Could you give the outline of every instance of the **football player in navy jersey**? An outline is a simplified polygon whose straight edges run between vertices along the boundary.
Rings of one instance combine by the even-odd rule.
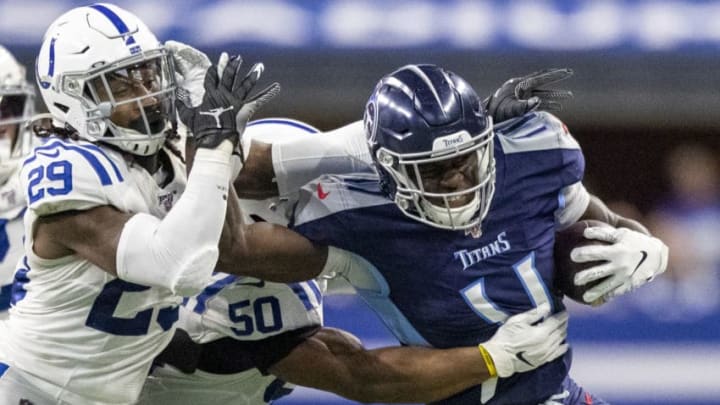
[[[546,112],[533,112],[494,126],[473,89],[460,77],[436,66],[409,65],[383,78],[368,101],[363,127],[376,173],[325,176],[304,185],[293,215],[293,228],[313,241],[332,246],[325,277],[346,279],[378,314],[402,344],[447,348],[485,342],[512,314],[542,305],[550,305],[554,312],[563,310],[562,297],[551,288],[554,270],[553,247],[555,232],[581,219],[600,219],[616,228],[589,228],[584,236],[610,242],[609,246],[587,246],[573,251],[575,261],[604,260],[608,262],[580,273],[575,281],[581,284],[611,276],[584,294],[585,302],[604,301],[641,285],[666,269],[667,247],[636,222],[617,216],[583,187],[584,158],[578,144],[560,120]],[[498,376],[441,402],[446,403],[537,404],[552,400],[563,404],[603,403],[569,379],[571,353],[528,372],[507,376],[501,356],[496,358],[495,347],[481,344]]]
[[[453,73],[433,65],[408,65],[384,77],[374,90],[367,105],[363,123],[354,123],[310,141],[302,140],[279,147],[251,143],[236,187],[244,196],[263,195],[257,181],[275,176],[276,183],[263,189],[288,198],[311,173],[336,173],[315,179],[302,187],[291,215],[293,229],[315,243],[329,245],[323,278],[348,282],[377,313],[402,344],[447,348],[479,344],[494,378],[440,402],[504,404],[603,403],[569,379],[571,353],[527,372],[509,374],[510,364],[494,344],[485,343],[513,314],[548,305],[554,313],[563,311],[562,295],[551,288],[554,271],[553,250],[555,232],[583,219],[597,219],[610,224],[612,228],[588,228],[584,236],[609,242],[608,246],[587,246],[573,250],[574,261],[606,261],[577,275],[576,283],[582,284],[606,278],[583,295],[586,302],[603,302],[640,286],[665,270],[668,249],[639,223],[616,215],[581,185],[585,162],[580,147],[562,122],[547,112],[531,112],[495,125],[471,85]],[[355,173],[347,174],[343,159],[350,161]],[[343,145],[333,145],[333,139],[343,139]],[[525,359],[525,353],[516,353],[516,358]]]
[[[265,404],[290,393],[294,384],[326,390],[359,402],[426,402],[445,398],[490,378],[491,372],[475,344],[464,347],[441,349],[418,347],[390,347],[368,350],[353,336],[343,331],[322,326],[322,282],[311,281],[284,284],[215,272],[212,282],[198,295],[185,300],[180,312],[179,327],[185,331],[178,333],[160,356],[143,390],[139,404]],[[566,352],[567,313],[563,312],[538,322],[549,314],[549,306],[518,315],[504,324],[486,345],[498,347],[494,355],[513,359],[512,369],[503,372],[523,372],[557,358]],[[316,129],[301,122],[285,119],[267,119],[249,123],[244,136],[253,139],[265,139],[276,143],[317,133]],[[245,201],[241,205],[248,222],[260,221],[286,225],[287,219],[268,208],[279,200]],[[514,356],[523,351],[523,362]],[[235,264],[243,269],[243,262]]]

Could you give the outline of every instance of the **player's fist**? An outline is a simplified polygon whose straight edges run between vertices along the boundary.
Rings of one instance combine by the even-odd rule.
[[[557,358],[567,351],[568,345],[565,341],[567,334],[567,328],[568,314],[564,311],[548,317],[550,309],[548,304],[544,304],[536,308],[510,317],[497,331],[490,340],[479,345],[482,354],[484,349],[490,357],[492,362],[489,366],[495,368],[497,376],[503,378],[518,372],[526,372]]]
[[[562,105],[559,100],[567,99],[573,96],[571,91],[556,89],[546,89],[541,86],[552,84],[569,78],[573,73],[572,69],[565,68],[561,69],[549,69],[538,71],[522,77],[511,78],[507,81],[488,98],[483,103],[488,114],[493,117],[493,122],[498,123],[513,118],[521,116],[536,109],[551,111],[558,111],[562,109]]]
[[[239,72],[243,59],[237,55],[231,58],[224,52],[220,57],[217,67],[210,66],[206,69],[203,86],[204,92],[201,103],[195,107],[189,95],[178,94],[176,105],[179,117],[183,123],[192,133],[198,148],[215,148],[225,140],[230,141],[233,145],[237,145],[246,124],[255,111],[276,95],[280,88],[279,84],[274,83],[254,95],[250,96],[263,71],[263,65],[259,63],[253,66],[247,74],[243,77]]]
[[[579,263],[593,261],[604,261],[604,263],[594,266],[575,275],[575,284],[582,285],[598,280],[604,279],[599,283],[586,291],[582,298],[587,302],[592,302],[599,299],[606,301],[630,291],[650,281],[657,275],[662,273],[666,270],[668,257],[668,247],[660,240],[649,235],[625,228],[599,227],[591,227],[584,230],[584,236],[589,239],[601,240],[610,244],[578,247],[571,252],[571,259]]]

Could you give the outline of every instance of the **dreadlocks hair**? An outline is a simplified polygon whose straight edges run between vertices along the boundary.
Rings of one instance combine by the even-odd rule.
[[[52,123],[48,125],[34,124],[32,126],[32,130],[35,135],[41,138],[47,138],[51,136],[55,136],[62,139],[80,140],[78,133],[71,127],[67,125],[63,127],[59,127],[55,126]]]
[[[32,130],[35,135],[41,138],[48,138],[52,136],[62,139],[69,139],[75,141],[81,140],[78,133],[75,129],[68,125],[61,127],[54,126],[53,124],[46,125],[32,124]],[[163,146],[169,150],[174,155],[180,159],[184,163],[186,163],[183,155],[174,142],[175,141],[181,138],[176,129],[173,128],[166,131],[166,138]],[[129,154],[109,144],[104,144],[107,146],[117,150],[124,154]]]
[[[186,162],[181,151],[177,147],[173,142],[182,138],[174,127],[173,129],[169,130],[164,143],[164,147],[168,149],[171,153],[180,159],[183,164],[187,163]]]

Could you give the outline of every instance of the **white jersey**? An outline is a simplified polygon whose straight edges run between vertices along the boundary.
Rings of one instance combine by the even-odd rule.
[[[17,270],[10,317],[5,330],[0,332],[0,361],[22,371],[27,379],[58,402],[75,404],[104,403],[133,403],[138,397],[152,360],[166,345],[173,335],[181,299],[165,289],[147,287],[118,279],[90,262],[74,255],[52,260],[42,259],[33,253],[32,229],[40,216],[72,210],[82,210],[109,204],[128,213],[147,213],[163,218],[185,189],[186,179],[184,164],[171,153],[167,153],[172,167],[168,169],[170,180],[161,188],[152,176],[140,166],[128,163],[121,154],[90,143],[51,139],[48,143],[35,149],[32,155],[25,160],[21,173],[22,190],[26,190],[29,207],[24,218],[26,234],[24,255]]]
[[[229,337],[241,341],[252,341],[259,343],[250,350],[256,351],[273,350],[273,344],[263,345],[263,341],[274,336],[308,327],[322,325],[322,296],[318,284],[314,281],[285,284],[268,282],[248,277],[238,277],[216,272],[211,283],[201,294],[187,300],[181,310],[179,327],[185,330],[195,342],[203,344]],[[197,370],[191,374],[185,374],[170,366],[157,367],[147,382],[139,404],[265,404],[280,396],[290,392],[291,386],[271,375],[263,375],[250,360],[246,371],[222,375]],[[241,352],[233,352],[237,356],[243,356]],[[264,354],[255,352],[254,357]]]
[[[4,184],[0,185],[0,319],[7,319],[11,299],[12,285],[16,266],[19,258],[23,255],[23,245],[22,240],[24,232],[22,217],[25,207],[24,194],[20,186],[19,171],[21,161],[17,161],[17,167]]]

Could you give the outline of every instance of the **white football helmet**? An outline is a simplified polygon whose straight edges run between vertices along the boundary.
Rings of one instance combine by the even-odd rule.
[[[19,160],[30,154],[33,138],[27,125],[34,113],[34,90],[30,83],[26,81],[25,69],[6,48],[0,45],[0,183],[4,183],[11,174],[17,169]]]
[[[106,143],[136,155],[152,155],[161,148],[174,120],[174,94],[175,86],[173,70],[167,51],[143,22],[133,14],[114,5],[100,3],[73,9],[59,17],[46,31],[36,64],[36,76],[42,97],[57,126],[68,126],[75,130],[81,138],[94,142]]]

